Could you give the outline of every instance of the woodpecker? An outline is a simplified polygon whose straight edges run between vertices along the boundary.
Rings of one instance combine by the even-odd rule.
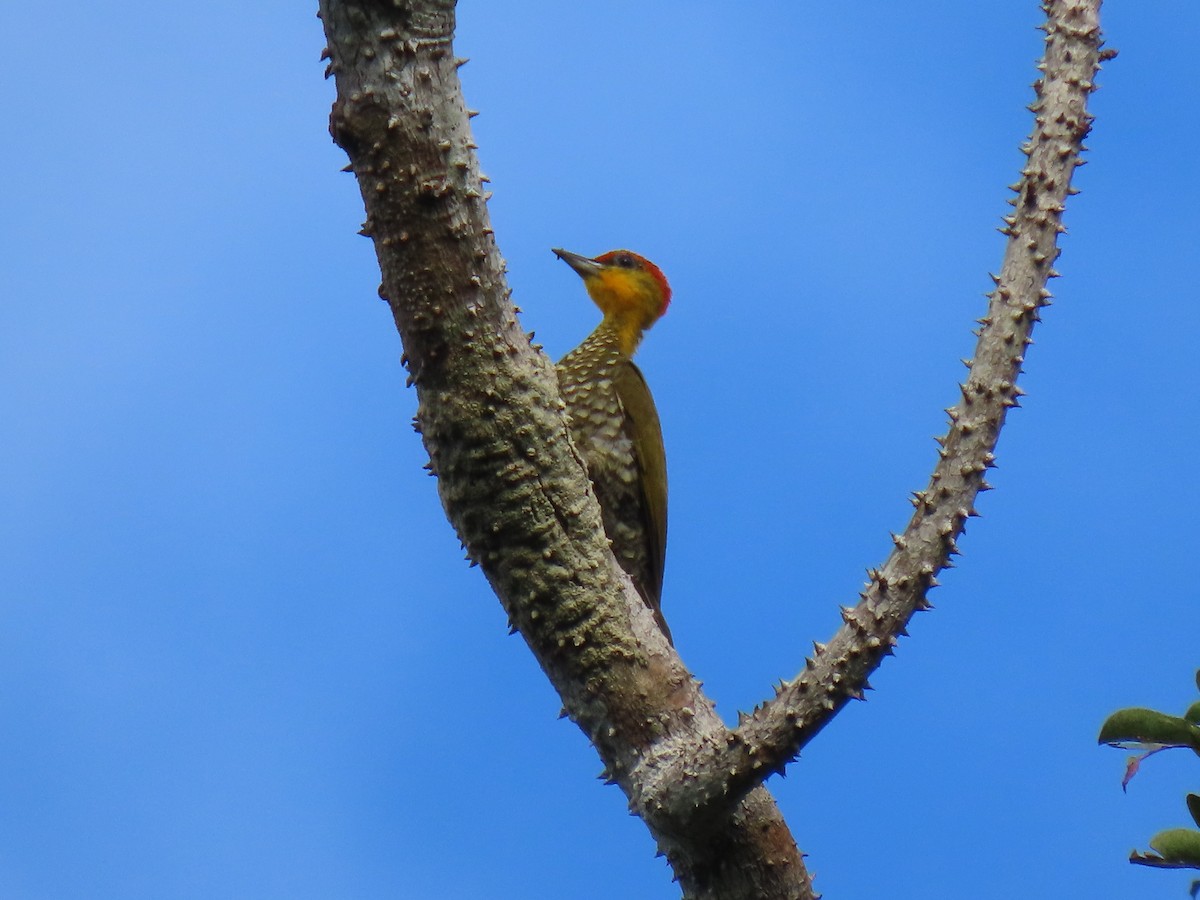
[[[664,444],[657,410],[645,380],[632,358],[645,332],[666,312],[672,292],[659,267],[632,251],[616,250],[591,258],[557,248],[552,251],[583,279],[585,288],[604,316],[594,331],[557,364],[558,383],[570,418],[572,440],[583,458],[602,513],[604,528],[617,560],[651,611],[669,643],[672,639],[660,607],[665,556],[667,519],[667,480]]]

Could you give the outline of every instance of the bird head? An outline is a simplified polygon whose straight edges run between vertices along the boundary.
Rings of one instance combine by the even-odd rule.
[[[671,288],[660,269],[642,256],[627,250],[615,250],[590,258],[555,247],[553,252],[570,266],[583,280],[588,294],[601,310],[606,320],[610,320],[624,332],[629,331],[640,337],[641,332],[649,328],[666,312],[671,296]]]

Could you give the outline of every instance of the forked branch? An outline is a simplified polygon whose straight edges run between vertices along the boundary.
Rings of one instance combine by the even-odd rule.
[[[448,517],[562,699],[564,710],[597,748],[608,778],[619,785],[666,854],[687,898],[813,897],[811,885],[790,832],[761,782],[788,762],[852,698],[861,696],[869,675],[890,651],[950,558],[984,481],[1007,410],[1018,403],[1017,378],[1039,309],[1047,303],[1064,203],[1090,121],[1086,105],[1100,57],[1099,0],[1053,0],[1047,4],[1047,47],[1033,107],[1036,122],[1014,204],[1003,230],[1010,240],[981,330],[979,344],[929,486],[914,495],[915,515],[837,632],[798,676],[730,731],[665,639],[612,556],[583,466],[571,444],[553,368],[517,323],[492,230],[452,48],[454,0],[320,0],[337,90],[330,130],[349,156],[368,214],[362,231],[374,240],[383,278],[381,290],[392,310],[418,396],[417,420]]]

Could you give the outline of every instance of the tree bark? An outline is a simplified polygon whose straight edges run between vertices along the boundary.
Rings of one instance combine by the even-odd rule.
[[[520,326],[504,278],[504,265],[495,243],[452,48],[454,0],[320,0],[336,90],[330,130],[357,176],[382,274],[381,293],[392,309],[418,399],[417,420],[447,515],[562,700],[565,713],[583,730],[668,859],[687,898],[812,898],[813,890],[798,849],[763,781],[786,765],[850,698],[861,697],[868,676],[889,652],[950,557],[980,491],[1006,411],[1017,403],[1016,380],[1038,309],[1046,303],[1062,206],[1090,119],[1085,109],[1099,53],[1098,0],[1056,0],[1048,4],[1047,53],[1033,111],[1038,115],[1011,222],[1005,261],[981,329],[979,346],[928,489],[914,494],[915,515],[835,636],[816,652],[803,671],[735,729],[728,730],[664,636],[611,553],[582,463],[570,440],[553,366]]]

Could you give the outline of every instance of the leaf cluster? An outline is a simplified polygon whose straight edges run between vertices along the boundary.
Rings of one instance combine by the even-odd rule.
[[[1122,785],[1123,790],[1138,771],[1142,762],[1150,756],[1168,749],[1189,749],[1200,757],[1200,700],[1195,700],[1181,716],[1175,716],[1152,709],[1135,707],[1116,710],[1103,724],[1097,740],[1101,744],[1138,751],[1128,758]],[[1148,842],[1153,852],[1143,853],[1134,850],[1130,856],[1130,863],[1161,868],[1200,868],[1200,830],[1185,827],[1164,830],[1154,835]],[[1193,822],[1200,828],[1200,794],[1187,793],[1185,802]],[[1200,892],[1200,880],[1193,883],[1191,893],[1194,898]],[[1200,671],[1196,672],[1196,685],[1200,692]]]

